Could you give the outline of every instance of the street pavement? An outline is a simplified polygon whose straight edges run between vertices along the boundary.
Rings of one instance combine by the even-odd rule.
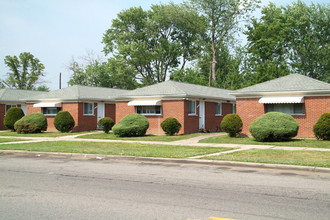
[[[36,158],[5,156],[0,156],[0,219],[132,219],[136,220],[161,219],[234,219],[248,220],[271,219],[319,219],[330,219],[330,173],[309,172],[301,170],[291,171],[284,170],[200,165],[129,161],[99,160],[76,160],[49,158]]]

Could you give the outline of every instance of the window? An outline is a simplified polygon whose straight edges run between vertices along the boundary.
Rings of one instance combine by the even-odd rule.
[[[232,104],[231,107],[231,113],[236,113],[236,104]]]
[[[222,115],[222,103],[216,103],[216,106],[215,115]]]
[[[94,115],[94,103],[84,103],[83,106],[83,111],[84,115]]]
[[[188,114],[191,115],[196,115],[196,101],[189,101],[189,109]]]
[[[6,113],[11,107],[17,107],[17,105],[9,105],[11,104],[7,105],[6,103],[5,109]]]
[[[61,112],[61,108],[59,107],[43,107],[42,109],[42,113],[45,115],[51,116],[55,116],[60,110]]]
[[[304,114],[304,105],[301,103],[295,103],[293,104],[265,104],[265,112],[280,112],[292,115],[300,115]]]
[[[144,115],[161,115],[161,106],[136,106],[136,113]]]

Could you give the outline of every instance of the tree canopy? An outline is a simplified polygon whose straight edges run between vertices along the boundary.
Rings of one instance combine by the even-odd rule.
[[[43,64],[29,52],[20,53],[19,57],[15,56],[6,56],[4,60],[5,63],[11,72],[7,72],[8,78],[2,81],[3,84],[11,88],[26,89],[30,90],[34,89],[37,84],[39,79],[44,75],[44,70],[45,68]]]

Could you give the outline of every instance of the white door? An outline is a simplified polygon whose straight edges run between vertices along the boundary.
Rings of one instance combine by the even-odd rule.
[[[105,104],[103,103],[98,103],[97,106],[97,122],[101,119],[105,117]],[[98,128],[100,128],[99,125]]]
[[[199,129],[205,129],[205,103],[204,101],[200,101],[199,104]]]
[[[21,108],[23,111],[25,116],[27,114],[26,109],[26,105],[23,105],[22,103]]]

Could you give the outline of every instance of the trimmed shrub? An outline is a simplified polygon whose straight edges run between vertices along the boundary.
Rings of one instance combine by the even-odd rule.
[[[243,123],[239,115],[237,114],[227,114],[222,120],[220,126],[220,128],[224,131],[229,134],[230,137],[237,137],[242,130],[243,124]]]
[[[115,125],[112,127],[113,132],[116,136],[125,137],[141,136],[145,135],[146,132],[149,127],[149,123],[148,119],[144,116],[136,113],[132,114],[129,114],[124,117]]]
[[[321,116],[316,123],[313,128],[313,130],[314,134],[317,139],[326,140],[330,140],[330,113],[325,113],[321,115]]]
[[[47,121],[45,116],[41,113],[31,113],[23,117],[15,123],[14,127],[18,134],[19,133],[39,133],[47,130]]]
[[[54,123],[55,128],[59,131],[63,133],[65,132],[69,132],[74,128],[75,124],[75,122],[71,114],[67,111],[59,111],[55,117],[54,120],[53,125]]]
[[[108,134],[110,130],[111,130],[114,125],[114,120],[113,122],[112,118],[109,117],[105,117],[103,118],[98,121],[98,126],[102,127],[103,131],[104,131],[104,133]]]
[[[13,130],[11,131],[15,131],[14,126],[15,122],[24,117],[24,113],[22,109],[19,107],[11,107],[6,113],[5,117],[4,118],[4,124],[7,128]]]
[[[283,141],[288,140],[296,136],[298,132],[299,126],[298,122],[291,116],[280,112],[270,112],[259,117],[252,122],[249,127],[249,130],[253,137],[258,141],[266,142],[275,141]]]
[[[170,117],[168,118],[167,118],[161,123],[161,127],[166,134],[169,135],[174,135],[174,134],[179,132],[181,128],[182,127],[180,123],[177,119]]]

